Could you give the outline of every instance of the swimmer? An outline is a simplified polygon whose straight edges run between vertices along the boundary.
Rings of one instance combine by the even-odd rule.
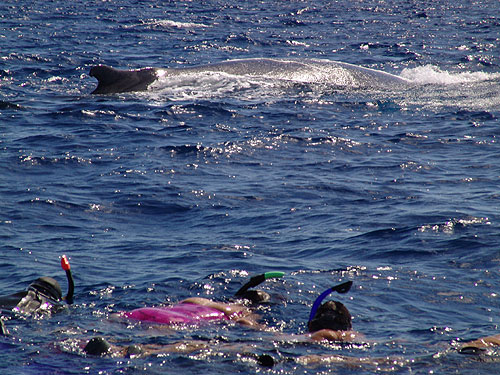
[[[63,298],[61,288],[58,282],[53,277],[41,277],[31,283],[26,290],[6,296],[0,297],[0,309],[22,314],[26,315],[43,314],[50,314],[61,310],[65,307],[61,302],[65,301],[68,305],[73,302],[74,287],[74,283],[69,262],[64,254],[61,258],[61,267],[65,270],[68,283],[68,294]],[[0,318],[0,335],[7,335],[8,332],[3,321]]]
[[[256,322],[257,317],[250,309],[243,304],[239,303],[230,303],[218,302],[199,297],[194,297],[181,301],[178,305],[157,307],[146,307],[140,308],[127,312],[122,312],[114,315],[113,318],[125,318],[129,320],[167,325],[199,325],[205,322],[231,320],[241,324],[258,328],[260,325]],[[283,277],[283,272],[269,272],[254,277],[236,292],[235,296],[249,301],[253,303],[261,303],[270,300],[270,295],[262,291],[249,289],[258,285],[267,279]]]
[[[358,339],[363,336],[352,330],[352,318],[350,313],[346,307],[340,302],[336,301],[328,301],[322,304],[322,301],[331,293],[335,291],[341,294],[347,293],[350,289],[352,285],[352,280],[333,287],[326,290],[318,297],[314,303],[309,316],[308,325],[308,333],[304,335],[296,335],[288,336],[291,340],[306,341],[341,341],[350,342]]]
[[[31,283],[26,290],[10,295],[0,297],[0,308],[4,310],[11,310],[15,312],[26,314],[53,312],[58,310],[62,307],[61,302],[64,301],[69,304],[73,303],[74,283],[69,262],[64,254],[61,258],[61,267],[65,270],[68,283],[68,294],[63,298],[61,288],[58,282],[53,277],[41,277]]]
[[[352,320],[351,315],[347,308],[340,302],[336,301],[328,301],[320,306],[313,319],[308,322],[308,327],[310,339],[314,341],[320,341],[324,340],[333,341],[353,341],[357,339],[360,334],[352,330]]]
[[[188,354],[196,352],[206,351],[213,352],[214,346],[217,346],[217,353],[225,352],[236,353],[241,357],[252,359],[260,365],[267,367],[271,367],[275,364],[274,360],[270,355],[264,354],[257,354],[252,352],[253,348],[251,346],[243,344],[221,344],[218,340],[208,341],[197,340],[185,341],[164,345],[157,345],[153,344],[121,346],[112,344],[103,337],[99,336],[93,338],[84,346],[83,350],[87,355],[100,356],[107,356],[117,358],[140,358],[153,355],[161,355],[169,353]]]
[[[112,344],[103,337],[97,336],[88,341],[83,350],[87,355],[119,357],[138,357],[168,353],[190,353],[197,350],[207,348],[207,342],[195,340],[187,342],[182,342],[165,345],[153,345],[155,344],[138,345],[120,346]]]
[[[139,308],[131,311],[114,314],[114,318],[171,326],[198,326],[206,322],[215,321],[226,321],[230,320],[257,329],[265,329],[257,321],[257,315],[243,303],[230,303],[218,302],[199,297],[192,297],[172,306]],[[124,357],[145,356],[172,352],[183,353],[190,353],[197,350],[209,348],[207,342],[197,340],[164,345],[135,345],[123,347],[111,344],[102,337],[94,337],[84,346],[83,351],[89,355]],[[239,299],[255,304],[266,302],[270,300],[270,295],[262,290],[249,290],[270,278],[279,278],[283,276],[284,272],[268,272],[252,278],[236,292],[235,296]],[[267,357],[263,356],[260,361],[265,363]]]
[[[324,340],[335,341],[352,341],[361,336],[352,330],[351,314],[341,302],[331,301],[321,304],[324,298],[334,291],[347,294],[353,282],[349,281],[327,290],[320,295],[313,305],[308,324],[309,333],[305,335],[289,335],[281,337],[291,341],[320,341]],[[211,344],[204,341],[195,340],[164,345],[135,345],[122,347],[111,344],[102,337],[95,337],[88,342],[83,349],[86,354],[99,356],[106,355],[118,357],[127,357],[156,355],[166,353],[191,353],[199,350],[210,349]],[[179,304],[167,309],[167,319],[171,319],[173,308],[181,306],[182,315],[186,314],[183,308],[197,310],[196,305],[206,307],[223,313],[227,319],[232,319],[238,322],[258,328],[262,328],[248,317],[239,315],[245,307],[241,305],[234,305],[211,301],[207,299],[195,297],[185,300]],[[131,311],[127,317],[145,318],[142,321],[151,321],[164,320],[158,317],[161,313],[144,308]],[[257,363],[263,366],[270,367],[276,363],[272,356],[265,354],[260,355],[249,353],[249,357],[255,359]],[[228,344],[226,349],[231,351],[241,353],[233,344]],[[146,316],[134,315],[136,310],[140,311]],[[243,319],[249,319],[251,323],[240,321]],[[155,317],[149,316],[150,311]]]

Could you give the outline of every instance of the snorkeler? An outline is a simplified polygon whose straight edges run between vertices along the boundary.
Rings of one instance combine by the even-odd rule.
[[[228,344],[221,343],[216,340],[214,342],[210,341],[195,340],[185,341],[164,345],[160,345],[152,344],[120,346],[112,344],[103,337],[99,336],[89,340],[84,349],[87,355],[108,356],[118,358],[131,358],[144,357],[154,355],[163,355],[168,353],[189,354],[196,352],[203,351],[213,352],[214,346],[217,346],[217,352],[236,353],[241,357],[253,360],[259,365],[267,367],[272,367],[275,363],[273,357],[267,354],[257,354],[251,351],[253,348],[243,343],[237,344],[232,343]]]
[[[353,284],[351,280],[328,289],[323,292],[315,301],[311,310],[308,323],[309,336],[311,340],[316,341],[328,340],[331,341],[352,341],[359,337],[358,333],[352,330],[352,318],[350,313],[346,307],[340,302],[336,301],[328,301],[322,304],[322,301],[331,293],[335,291],[342,294],[348,292]]]
[[[217,302],[205,298],[197,297],[188,298],[175,305],[158,307],[145,307],[126,312],[114,314],[112,318],[124,319],[141,322],[152,323],[169,326],[198,326],[204,323],[219,321],[231,321],[255,328],[263,328],[257,321],[257,316],[245,305],[245,301],[254,304],[264,303],[270,300],[270,295],[262,290],[249,290],[270,278],[280,278],[285,274],[282,272],[269,272],[253,277],[234,294],[239,301],[232,303]],[[83,348],[84,352],[91,355],[107,355],[122,356],[149,355],[168,352],[189,352],[206,347],[206,343],[199,341],[186,342],[160,346],[154,345],[135,345],[124,347],[109,344],[107,340],[101,337],[94,337]]]
[[[244,325],[253,326],[257,326],[256,317],[251,310],[241,303],[226,303],[213,301],[205,298],[197,297],[193,297],[182,301],[178,304],[172,306],[152,307],[145,307],[126,312],[118,313],[115,317],[144,322],[148,322],[167,325],[198,325],[204,322],[213,321],[232,320]],[[259,290],[248,290],[258,285],[267,279],[283,277],[283,272],[267,272],[267,273],[252,277],[245,285],[236,292],[235,296],[253,303],[262,303],[268,301],[270,298],[269,294]]]
[[[177,305],[161,308],[142,308],[118,315],[129,319],[164,324],[176,324],[193,325],[209,320],[231,320],[257,328],[264,328],[257,324],[249,309],[240,304],[228,304],[195,297],[183,301]],[[305,336],[306,340],[320,341],[322,340],[351,341],[358,337],[358,334],[352,331],[351,315],[347,309],[342,303],[335,301],[329,301],[323,304],[320,303],[332,292],[347,293],[353,283],[349,281],[326,290],[318,297],[313,305],[308,324],[309,333]],[[83,350],[89,355],[135,356],[144,356],[171,352],[186,353],[207,348],[208,343],[201,341],[191,341],[175,343],[168,345],[135,345],[123,347],[112,345],[102,337],[93,337],[85,346]],[[246,297],[253,302],[269,301],[269,295],[262,291],[249,291],[248,289],[271,277],[281,277],[283,273],[274,272],[257,276],[253,278],[235,294],[239,297]],[[270,355],[259,355],[254,357],[260,365],[268,366],[275,362]]]
[[[68,294],[63,298],[61,288],[58,282],[53,277],[41,277],[31,283],[26,290],[9,295],[0,297],[0,309],[27,315],[38,314],[49,314],[59,311],[64,308],[63,301],[70,305],[73,301],[74,287],[74,283],[69,262],[65,254],[61,258],[61,267],[65,270],[68,283]],[[1,319],[0,335],[5,335],[8,333]]]

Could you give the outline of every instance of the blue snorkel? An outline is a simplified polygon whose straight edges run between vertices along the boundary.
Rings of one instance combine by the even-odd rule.
[[[309,322],[311,322],[313,318],[314,318],[319,307],[324,299],[331,293],[335,291],[341,294],[347,293],[350,289],[353,283],[352,281],[348,281],[348,282],[343,283],[328,289],[321,293],[315,301],[313,305],[310,314],[308,323]]]

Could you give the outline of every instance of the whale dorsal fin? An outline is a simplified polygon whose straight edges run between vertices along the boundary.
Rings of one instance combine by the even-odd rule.
[[[99,65],[91,68],[90,72],[90,76],[95,77],[98,81],[98,86],[91,94],[106,94],[128,92],[139,91],[143,91],[147,90],[148,86],[157,79],[156,68],[145,68],[137,70],[120,70],[104,65]]]

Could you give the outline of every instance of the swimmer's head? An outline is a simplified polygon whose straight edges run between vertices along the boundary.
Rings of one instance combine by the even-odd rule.
[[[263,291],[259,290],[249,290],[249,289],[258,285],[268,279],[275,278],[279,278],[283,277],[284,273],[276,271],[274,272],[267,272],[263,274],[252,277],[251,279],[236,292],[235,296],[241,298],[248,300],[252,303],[256,304],[268,302],[271,298],[269,294]]]
[[[308,326],[309,332],[315,332],[324,329],[328,329],[338,331],[347,331],[352,329],[351,315],[347,308],[341,303],[337,301],[328,301],[321,305],[318,309],[313,319],[309,321]]]
[[[62,291],[60,286],[58,282],[54,279],[50,277],[41,277],[36,280],[29,285],[28,290],[32,290],[45,296],[55,301],[60,301],[62,298]]]
[[[263,291],[259,290],[249,290],[239,295],[239,297],[247,300],[254,304],[266,303],[267,302],[271,299],[271,296],[267,293]]]
[[[111,345],[102,337],[95,337],[90,340],[84,348],[85,352],[90,355],[103,356],[110,353],[111,351]]]

